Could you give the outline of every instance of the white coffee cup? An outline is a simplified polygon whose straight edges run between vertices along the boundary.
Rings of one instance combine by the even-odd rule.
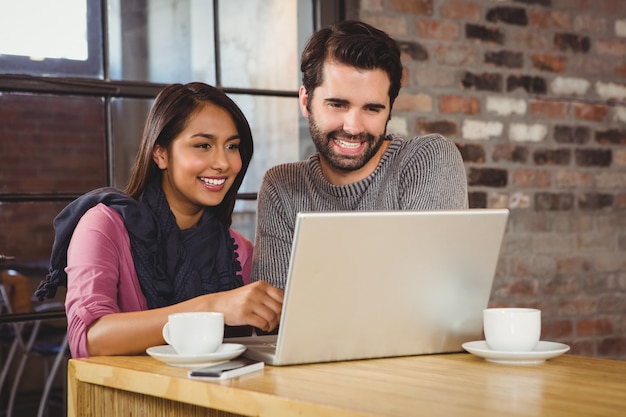
[[[539,342],[541,330],[541,311],[533,308],[488,308],[483,311],[483,327],[486,341],[490,348],[495,351],[506,351],[525,352],[532,351]]]
[[[167,343],[173,347],[177,354],[182,355],[196,355],[209,354],[215,352],[222,345],[224,330],[224,315],[220,312],[187,312],[168,315],[168,321],[164,326],[162,331],[163,337]]]

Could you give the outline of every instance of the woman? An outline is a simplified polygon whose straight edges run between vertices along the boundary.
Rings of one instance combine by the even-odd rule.
[[[249,164],[253,150],[252,135],[246,119],[236,104],[221,91],[202,83],[169,85],[158,95],[147,119],[142,141],[128,186],[123,194],[111,188],[98,189],[81,197],[64,209],[55,220],[56,235],[48,277],[37,292],[38,297],[53,296],[57,286],[67,284],[66,306],[70,349],[73,357],[104,355],[124,355],[142,353],[149,347],[164,344],[161,332],[169,314],[186,311],[222,311],[229,326],[250,325],[269,332],[278,325],[284,292],[262,281],[248,285],[253,245],[230,227],[235,198]]]

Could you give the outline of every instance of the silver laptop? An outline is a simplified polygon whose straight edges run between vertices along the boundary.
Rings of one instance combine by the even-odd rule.
[[[242,343],[248,347],[243,356],[259,360],[273,366],[462,351],[461,343],[480,339],[482,332],[482,311],[488,304],[500,249],[509,213],[507,209],[472,209],[448,211],[329,212],[299,213],[296,222],[284,303],[278,334],[226,339],[232,343]]]

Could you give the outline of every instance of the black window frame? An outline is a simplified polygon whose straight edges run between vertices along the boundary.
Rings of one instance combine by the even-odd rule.
[[[107,0],[87,0],[88,17],[88,45],[89,57],[87,61],[76,61],[64,59],[49,59],[35,62],[26,57],[10,55],[0,55],[0,93],[7,92],[42,94],[95,96],[104,98],[105,119],[107,182],[108,187],[114,183],[111,154],[111,118],[110,111],[112,98],[134,98],[153,99],[168,84],[162,83],[110,80],[108,76],[107,19]],[[356,0],[311,0],[313,13],[313,30],[333,22],[346,19],[346,10],[354,14],[358,8]],[[219,0],[214,0],[216,86],[228,94],[242,94],[255,96],[298,97],[298,91],[232,88],[221,86],[219,44]],[[41,193],[0,193],[0,202],[63,201],[72,201],[81,194]],[[256,200],[256,193],[240,193],[237,199],[248,200]],[[65,67],[64,76],[59,75],[58,67]]]

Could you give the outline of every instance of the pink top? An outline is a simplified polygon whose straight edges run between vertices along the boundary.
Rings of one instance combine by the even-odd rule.
[[[113,313],[139,311],[147,310],[147,302],[141,290],[134,266],[129,237],[121,216],[117,211],[103,204],[99,204],[85,213],[77,225],[68,248],[67,265],[65,270],[68,276],[68,289],[65,302],[68,322],[68,337],[72,358],[88,357],[87,342],[87,328],[98,318]],[[250,282],[250,276],[253,247],[252,243],[231,228],[230,232],[238,247],[237,251],[242,268],[241,274],[245,285]]]

